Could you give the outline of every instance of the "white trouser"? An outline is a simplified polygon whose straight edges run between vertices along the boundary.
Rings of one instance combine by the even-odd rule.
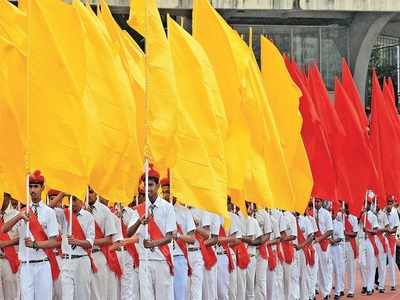
[[[274,273],[275,281],[274,279],[276,289],[274,288],[272,292],[273,298],[270,299],[273,299],[283,300],[285,299],[284,288],[285,290],[284,283],[284,274],[283,265],[284,263],[279,262],[276,267]]]
[[[283,263],[284,277],[284,286],[285,296],[286,300],[290,300],[299,299],[300,295],[299,286],[299,272],[298,265],[297,252],[299,251],[295,251],[294,254],[293,261],[291,264]]]
[[[174,295],[174,300],[184,300],[186,299],[188,283],[188,267],[186,259],[183,255],[179,256],[174,256],[174,268],[175,270],[173,279]]]
[[[255,298],[255,284],[256,264],[256,258],[255,256],[251,256],[250,258],[250,262],[247,268],[246,273],[246,298],[247,300],[251,300]]]
[[[365,287],[366,289],[367,285],[367,265],[366,260],[367,262],[366,255],[367,257],[366,250],[366,241],[363,237],[359,242],[359,263],[360,267],[361,283],[363,288]]]
[[[61,275],[57,280],[53,281],[53,300],[61,300],[62,298],[62,292]],[[62,262],[63,258],[59,255],[56,256],[56,258],[59,266],[61,270]]]
[[[61,282],[62,290],[62,300],[71,300],[90,299],[90,285],[91,279],[93,275],[91,267],[90,260],[88,256],[83,256],[85,257],[71,259],[65,258],[62,262]]]
[[[228,258],[226,254],[218,254],[217,277],[217,296],[218,300],[228,300],[229,298],[228,292],[229,288],[229,262]]]
[[[310,273],[307,265],[305,256],[303,250],[298,250],[297,253],[298,262],[299,276],[300,300],[308,300],[309,298],[310,293],[309,288],[311,287],[310,284]]]
[[[354,253],[350,242],[346,242],[345,245],[345,268],[347,276],[348,288],[348,293],[350,294],[354,294],[355,292],[355,275],[356,261],[355,263]]]
[[[204,276],[204,262],[201,254],[199,250],[198,251],[188,252],[189,258],[189,262],[191,266],[192,270],[192,274],[189,279],[188,298],[190,300],[202,300],[202,288]]]
[[[110,271],[108,274],[108,295],[107,300],[117,300],[120,298],[119,295],[119,283],[120,285],[119,279],[114,272]]]
[[[53,290],[53,282],[51,272],[50,263],[47,261],[44,262],[24,264],[22,264],[20,271],[20,278],[21,300],[52,300]]]
[[[245,269],[237,268],[237,300],[246,300],[246,281],[247,269]]]
[[[323,252],[319,244],[318,245],[317,243],[316,248],[318,255],[318,285],[323,297],[329,296],[332,288],[332,265],[331,258],[329,254],[329,246],[327,250],[328,251]]]
[[[133,266],[133,259],[131,255],[130,255],[128,251],[124,251],[122,252],[118,252],[119,261],[120,261],[123,273],[120,281],[120,285],[119,292],[121,300],[125,300],[138,299],[139,297],[139,287],[138,282],[135,282],[135,276],[138,270],[135,270]]]
[[[314,255],[315,253],[315,258],[314,260],[315,262],[313,266],[310,266],[310,299],[313,299],[315,296],[315,291],[317,290],[318,282],[318,278],[319,262],[319,258],[318,253],[316,248],[319,246],[313,245],[311,246],[315,249]]]
[[[255,286],[255,299],[258,300],[265,300],[267,297],[267,276],[268,262],[258,254],[256,260],[256,265]]]
[[[216,264],[210,269],[212,270],[204,270],[203,291],[203,300],[217,300],[217,264]]]
[[[330,247],[332,257],[333,267],[333,271],[335,282],[335,295],[341,296],[340,295],[341,290],[342,292],[344,279],[343,277],[344,273],[343,272],[343,256],[342,249],[341,245],[335,245]]]
[[[229,279],[228,296],[230,300],[236,300],[237,298],[237,277],[238,267],[236,263],[236,257],[232,250],[231,252],[232,258],[234,265],[234,270],[230,273],[229,274]]]
[[[7,259],[1,257],[0,262],[0,299],[11,300],[18,300],[20,299],[19,288],[18,273],[13,273],[11,269],[10,265]]]
[[[387,252],[388,258],[388,275],[390,279],[390,286],[392,287],[396,287],[397,285],[397,276],[398,268],[396,262],[396,246],[394,246],[394,250],[393,254],[395,255],[392,255],[390,249],[389,243],[387,240],[388,250],[388,254]]]
[[[374,287],[374,283],[376,270],[376,259],[371,241],[367,238],[364,243],[365,247],[365,255],[363,259],[365,259],[365,267],[366,283],[367,291],[373,291]]]
[[[172,278],[167,262],[164,260],[140,260],[139,270],[140,286],[140,300],[173,300],[173,285]]]
[[[386,269],[387,253],[385,253],[383,246],[379,238],[376,238],[376,242],[379,254],[377,258],[378,275],[379,279],[378,278],[379,285],[379,289],[384,289],[385,285],[386,275]]]
[[[108,296],[108,273],[112,273],[108,266],[104,254],[100,251],[92,254],[93,260],[97,268],[97,272],[93,274],[91,282],[91,289],[90,296],[91,300],[103,300],[106,294]]]

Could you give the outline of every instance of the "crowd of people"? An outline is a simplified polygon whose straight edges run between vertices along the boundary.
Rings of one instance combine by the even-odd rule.
[[[304,214],[274,209],[258,208],[255,203],[246,202],[246,211],[240,211],[227,196],[227,204],[230,220],[206,211],[186,206],[170,194],[169,178],[161,178],[156,169],[150,169],[148,176],[148,199],[146,200],[143,184],[145,179],[143,174],[137,196],[126,206],[103,199],[90,186],[85,200],[54,190],[49,190],[44,201],[45,178],[38,170],[29,177],[30,201],[24,206],[7,193],[1,209],[0,258],[0,299],[46,300],[57,299],[97,300],[134,299],[217,300],[234,299],[313,300],[318,293],[324,299],[346,297],[351,298],[361,294],[385,293],[385,286],[396,291],[398,270],[396,263],[396,233],[399,226],[399,208],[392,198],[388,198],[386,207],[377,209],[373,197],[369,198],[361,218],[350,214],[348,205],[344,203],[339,211],[332,211],[330,202],[319,199],[311,200]],[[356,276],[361,276],[362,290],[356,290]]]

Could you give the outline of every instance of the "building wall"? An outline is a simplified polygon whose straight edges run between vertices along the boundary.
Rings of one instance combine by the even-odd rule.
[[[400,11],[400,0],[300,0],[301,9],[322,10],[364,10],[379,11]],[[211,0],[213,5],[218,8],[245,9],[291,9],[294,1],[296,0]],[[192,0],[158,0],[159,7],[164,8],[192,8]],[[108,0],[109,5],[122,6],[128,6],[130,1],[131,0]],[[96,0],[91,1],[96,3]]]

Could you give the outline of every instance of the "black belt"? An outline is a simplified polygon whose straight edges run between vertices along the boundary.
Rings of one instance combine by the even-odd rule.
[[[92,249],[92,253],[100,252],[102,250],[98,249]]]
[[[188,251],[191,252],[195,252],[200,250],[200,248],[188,248]]]
[[[29,263],[36,263],[47,262],[48,260],[48,258],[44,258],[46,259],[38,260],[23,261],[20,262],[24,264]]]
[[[62,257],[64,259],[70,259],[68,258],[75,259],[81,258],[84,257],[88,256],[86,255],[75,255],[63,254]]]
[[[217,255],[228,255],[228,253],[224,251],[225,252],[217,252]]]

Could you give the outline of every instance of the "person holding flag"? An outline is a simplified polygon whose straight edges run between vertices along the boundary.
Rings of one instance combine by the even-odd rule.
[[[359,251],[358,246],[356,242],[356,238],[359,230],[358,221],[357,217],[350,213],[349,208],[349,204],[345,203],[342,211],[344,222],[345,246],[345,272],[347,273],[348,289],[347,294],[347,298],[353,298],[355,294],[356,260],[359,255]]]
[[[18,274],[20,263],[18,259],[17,248],[19,238],[18,235],[18,229],[15,225],[9,233],[0,233],[0,283],[0,299],[17,299],[19,292]],[[3,202],[0,213],[0,230],[3,224],[18,215],[18,211],[12,207],[11,202],[12,197],[9,193],[4,193]]]
[[[397,282],[397,274],[398,270],[396,267],[396,233],[400,224],[398,211],[393,207],[393,198],[389,197],[387,203],[385,210],[387,215],[388,221],[388,227],[386,232],[386,236],[388,248],[388,273],[390,280],[391,290],[394,291],[396,290]]]
[[[93,247],[95,236],[95,229],[94,218],[87,210],[83,209],[83,201],[74,196],[71,196],[72,216],[68,208],[61,208],[59,206],[65,194],[60,192],[57,196],[50,201],[49,207],[55,207],[56,214],[61,226],[62,240],[61,245],[63,262],[62,263],[61,277],[62,295],[62,299],[69,300],[86,299],[90,299],[91,292],[90,285],[93,276],[92,274],[97,272],[97,268],[92,258],[91,249]],[[70,222],[72,222],[72,232],[70,232]]]
[[[174,268],[173,264],[171,243],[173,238],[173,234],[177,229],[175,212],[173,206],[157,194],[160,187],[160,174],[151,165],[148,175],[148,199],[143,203],[138,206],[128,226],[128,238],[137,233],[139,240],[138,247],[140,260],[139,267],[140,289],[140,299],[145,300],[150,299],[161,300],[168,300],[173,298],[173,282]],[[143,174],[140,181],[145,181],[145,174]],[[148,209],[148,214],[146,217],[146,206]]]
[[[24,210],[4,224],[2,228],[2,233],[8,233],[16,225],[19,233],[19,248],[18,255],[22,265],[20,271],[20,287],[22,300],[38,299],[43,300],[52,300],[53,294],[53,281],[59,277],[60,271],[53,249],[57,247],[59,243],[57,237],[59,233],[56,215],[54,211],[44,203],[41,198],[44,188],[45,178],[38,169],[29,176],[29,191],[31,199],[31,203],[27,208],[28,211]]]
[[[378,269],[378,289],[380,293],[384,293],[385,291],[386,272],[387,254],[388,247],[387,246],[387,242],[384,234],[386,233],[389,225],[388,217],[384,208],[381,208],[377,213],[378,225],[378,229],[376,237],[376,241],[378,249],[377,265]]]
[[[113,242],[112,238],[117,232],[117,227],[116,229],[114,218],[110,210],[107,206],[100,202],[100,198],[90,186],[89,188],[88,211],[93,215],[95,222],[95,236],[94,245],[92,251],[93,260],[98,270],[97,272],[93,274],[93,278],[91,282],[91,300],[99,300],[104,298],[104,295],[108,295],[108,282],[109,272],[114,270],[110,257],[109,248]]]
[[[174,300],[183,300],[187,299],[189,278],[192,274],[192,269],[189,263],[188,250],[188,245],[193,245],[195,241],[194,234],[196,227],[189,209],[178,203],[176,198],[171,196],[170,189],[170,183],[169,178],[163,178],[160,182],[162,191],[163,199],[173,203],[177,222],[176,225],[178,230],[174,233],[173,246],[173,253],[174,267],[175,269],[173,281],[174,291]]]

